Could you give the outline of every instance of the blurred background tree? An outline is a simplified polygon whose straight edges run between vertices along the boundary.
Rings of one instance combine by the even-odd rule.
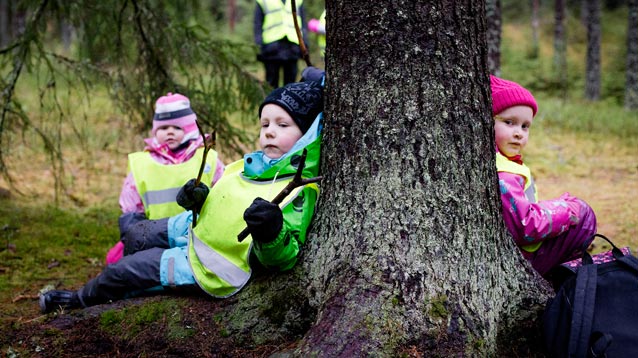
[[[12,187],[17,178],[9,160],[21,147],[42,147],[48,156],[56,194],[69,194],[64,151],[70,141],[80,144],[89,157],[99,149],[121,152],[141,149],[130,134],[142,135],[149,131],[155,99],[169,91],[183,93],[190,98],[205,131],[217,131],[219,153],[231,159],[255,143],[255,126],[246,121],[254,118],[257,106],[268,90],[256,58],[257,50],[253,44],[252,23],[255,4],[253,0],[189,0],[180,2],[161,0],[110,0],[98,2],[83,0],[0,0],[0,85],[2,89],[0,120],[0,173]],[[622,104],[627,108],[636,108],[638,88],[636,0],[567,0],[543,1],[489,0],[485,2],[488,22],[489,66],[490,72],[515,79],[541,96],[553,96],[573,100],[587,97],[591,100]],[[305,1],[306,19],[318,18],[324,9],[325,1]],[[310,34],[311,63],[322,64],[315,34]],[[588,10],[601,8],[598,25],[588,29]],[[105,132],[104,125],[120,133]]]

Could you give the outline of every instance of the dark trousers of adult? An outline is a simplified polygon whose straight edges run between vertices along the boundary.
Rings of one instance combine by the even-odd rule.
[[[163,252],[170,247],[168,241],[167,226],[168,218],[156,220],[144,220],[131,224],[126,232],[122,237],[125,246],[124,255],[119,261],[109,265],[96,277],[85,284],[78,292],[78,296],[84,307],[91,306],[125,298],[139,296],[153,289],[153,292],[160,292],[165,289],[161,284],[160,273],[160,264]],[[178,290],[186,292],[196,291],[198,287],[180,286]]]
[[[273,88],[277,88],[281,86],[279,86],[280,70],[283,70],[283,84],[282,86],[296,81],[298,70],[297,63],[297,59],[293,60],[270,60],[264,61],[264,63],[266,74],[266,80]]]

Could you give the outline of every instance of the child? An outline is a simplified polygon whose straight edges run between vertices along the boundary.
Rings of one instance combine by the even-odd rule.
[[[188,210],[202,206],[196,225],[189,233],[186,217],[191,215],[190,210],[181,214],[172,223],[183,223],[159,230],[151,224],[146,234],[128,238],[125,256],[117,263],[107,266],[103,272],[77,291],[49,291],[40,296],[41,312],[49,312],[59,307],[68,308],[85,307],[133,296],[149,290],[177,288],[190,290],[199,288],[215,297],[227,297],[236,293],[246,284],[252,273],[248,257],[253,253],[258,262],[266,268],[283,271],[294,267],[306,236],[306,232],[313,216],[319,188],[313,183],[296,189],[282,202],[281,207],[263,199],[272,200],[296,174],[300,155],[305,148],[307,155],[302,177],[309,178],[318,175],[323,96],[321,83],[312,81],[289,84],[273,91],[260,106],[259,113],[261,126],[259,142],[262,150],[246,155],[244,159],[230,164],[208,196],[206,185],[195,186],[193,181],[189,181],[178,194],[178,202]],[[251,235],[239,243],[237,236],[246,226]],[[154,223],[152,219],[140,223]]]
[[[308,27],[309,31],[317,34],[318,36],[317,42],[320,49],[321,57],[323,59],[325,58],[326,36],[326,11],[324,10],[321,15],[319,19],[311,19],[308,23]]]
[[[119,202],[123,214],[119,219],[121,236],[125,235],[131,225],[141,220],[166,218],[183,212],[183,208],[176,203],[175,196],[184,183],[198,173],[203,154],[203,140],[196,124],[196,115],[191,109],[189,99],[181,94],[169,93],[156,101],[151,137],[144,140],[146,144],[144,151],[129,154],[128,159],[129,172],[122,187]],[[214,150],[209,150],[201,180],[212,185],[223,175],[224,165]],[[121,259],[124,248],[122,241],[118,242],[107,254],[106,261],[109,265]]]
[[[521,250],[523,255],[542,276],[551,281],[551,270],[564,262],[579,257],[591,242],[596,231],[596,218],[592,208],[582,200],[565,193],[558,198],[550,200],[537,201],[534,182],[529,169],[522,161],[522,151],[528,140],[530,126],[537,111],[537,104],[531,93],[517,83],[491,76],[492,110],[495,123],[496,162],[505,223],[515,242]]]

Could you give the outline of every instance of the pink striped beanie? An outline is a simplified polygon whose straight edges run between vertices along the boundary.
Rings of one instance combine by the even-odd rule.
[[[200,135],[196,123],[196,115],[191,108],[189,99],[181,94],[174,94],[169,92],[167,95],[161,97],[156,101],[153,122],[152,135],[155,136],[156,131],[159,127],[166,126],[175,126],[181,128],[184,132],[184,136],[182,143],[195,139]]]

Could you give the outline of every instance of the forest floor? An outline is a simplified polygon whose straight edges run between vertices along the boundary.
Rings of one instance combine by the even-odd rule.
[[[1,357],[268,357],[277,352],[276,357],[287,357],[286,352],[295,347],[294,338],[280,337],[272,343],[256,344],[228,336],[215,318],[225,305],[232,304],[237,297],[219,301],[200,297],[159,296],[127,300],[82,310],[62,311],[42,316],[38,311],[37,292],[10,293],[11,297],[3,294],[5,311],[0,328]],[[593,206],[598,218],[599,232],[608,236],[619,246],[629,246],[634,254],[638,248],[638,148],[624,146],[612,140],[603,140],[562,133],[539,128],[533,135],[526,151],[526,160],[535,175],[541,198],[556,197],[566,191],[585,200]],[[124,175],[125,164],[121,159],[103,158],[100,162],[88,168],[78,165],[73,174],[78,177],[76,189],[93,186],[100,187],[78,201],[104,200],[118,188]],[[23,191],[31,191],[51,185],[51,177],[38,172],[26,170],[21,173]],[[153,312],[144,312],[140,301],[157,303]],[[411,350],[402,353],[407,357],[419,357]],[[595,251],[609,249],[598,241]],[[11,273],[0,264],[0,276]],[[4,200],[14,200],[15,196],[8,195]],[[124,319],[113,312],[124,312]],[[5,252],[11,249],[9,238]],[[98,248],[98,252],[106,251],[106,246]],[[25,160],[24,166],[34,164]],[[100,272],[98,266],[92,272]],[[0,187],[7,187],[1,181]]]

